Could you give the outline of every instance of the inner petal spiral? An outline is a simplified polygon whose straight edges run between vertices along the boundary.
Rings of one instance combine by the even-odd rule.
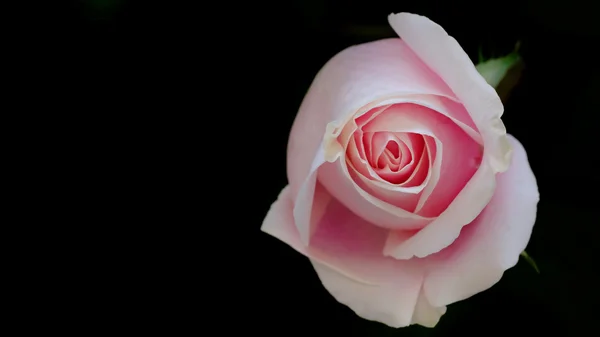
[[[365,156],[362,161],[368,164],[368,168],[374,172],[381,180],[394,184],[401,184],[406,183],[413,174],[423,156],[424,146],[423,136],[418,134],[401,132],[365,132],[358,140]]]
[[[353,127],[347,128],[346,163],[351,178],[358,187],[379,200],[420,216],[434,217],[438,215],[452,202],[452,198],[462,189],[474,173],[481,158],[482,147],[452,120],[436,110],[414,103],[399,103],[375,108],[354,119]]]

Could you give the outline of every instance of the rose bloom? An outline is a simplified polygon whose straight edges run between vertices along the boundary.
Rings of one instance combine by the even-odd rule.
[[[478,72],[459,44],[438,25],[423,16],[401,13],[390,15],[389,22],[400,38],[386,39],[351,47],[334,56],[319,72],[304,99],[292,128],[288,144],[287,173],[289,182],[270,209],[262,225],[262,230],[278,238],[309,258],[325,288],[341,303],[345,304],[362,317],[396,327],[418,324],[429,327],[435,326],[450,304],[467,298],[490,287],[500,280],[504,271],[516,264],[530,237],[535,220],[539,192],[523,146],[507,133],[502,121],[503,106],[495,91]]]

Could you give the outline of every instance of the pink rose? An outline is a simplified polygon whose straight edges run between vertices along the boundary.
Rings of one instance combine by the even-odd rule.
[[[362,317],[396,327],[417,324],[434,327],[449,305],[487,289],[500,280],[504,271],[516,264],[530,237],[535,220],[539,193],[524,148],[516,139],[508,135],[501,119],[503,106],[495,91],[481,76],[457,42],[438,25],[423,16],[402,13],[389,15],[389,22],[401,39],[387,39],[350,47],[332,58],[317,75],[300,108],[289,138],[287,168],[289,182],[269,211],[261,229],[278,238],[309,258],[324,286],[338,301],[348,306]]]

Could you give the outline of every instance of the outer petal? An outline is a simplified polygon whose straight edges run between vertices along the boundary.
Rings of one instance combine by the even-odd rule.
[[[447,309],[446,306],[435,307],[430,303],[425,294],[422,287],[419,297],[415,310],[413,314],[412,323],[421,325],[427,327],[435,327],[439,321],[441,317],[445,314]]]
[[[425,281],[424,288],[427,297],[432,304],[439,306],[462,300],[489,288],[501,279],[503,272],[516,264],[520,254],[525,248],[529,240],[535,220],[539,195],[535,177],[531,169],[523,146],[510,135],[510,141],[515,150],[511,166],[507,172],[498,175],[496,192],[487,207],[475,221],[464,228],[460,236],[451,246],[437,254],[427,258],[430,271]]]
[[[371,285],[359,282],[347,277],[324,265],[312,260],[315,269],[324,286],[339,302],[348,306],[358,315],[366,319],[381,322],[396,328],[403,327],[413,324],[417,324],[433,328],[446,311],[446,306],[436,308],[430,305],[423,292],[419,291],[421,286],[420,273],[411,274],[404,270],[404,276],[400,276],[393,282],[376,285]]]
[[[293,212],[294,205],[292,199],[292,193],[289,185],[283,189],[275,202],[271,206],[261,226],[261,230],[275,237],[284,242],[302,254],[306,254],[308,248],[302,242],[297,229],[294,223]]]
[[[388,19],[392,27],[396,32],[423,61],[429,67],[444,80],[464,105],[483,136],[487,154],[485,159],[490,161],[491,167],[497,172],[504,172],[510,164],[510,145],[506,136],[506,130],[500,118],[503,112],[503,106],[496,92],[477,71],[474,65],[455,39],[451,37],[438,25],[425,17],[408,13],[390,14]]]
[[[308,245],[311,237],[315,231],[318,223],[325,209],[331,200],[331,196],[321,186],[317,184],[317,171],[325,162],[325,149],[319,148],[310,168],[309,174],[306,178],[301,186],[296,197],[295,204],[293,210],[294,221],[299,233],[300,237],[305,245]]]
[[[293,203],[289,186],[281,192],[278,199],[271,207],[262,225],[262,230],[278,238],[310,258],[326,289],[340,302],[347,305],[359,315],[365,318],[378,321],[394,327],[400,327],[414,323],[429,326],[435,325],[441,315],[445,312],[445,308],[432,307],[421,292],[425,268],[413,261],[399,261],[381,256],[381,248],[385,240],[386,231],[376,227],[359,218],[335,201],[330,204],[309,247],[305,246],[301,241],[292,215]]]
[[[454,242],[459,235],[462,228],[473,221],[488,204],[494,192],[496,183],[495,174],[489,162],[484,161],[467,184],[443,213],[428,225],[416,233],[408,231],[398,231],[390,232],[384,253],[399,259],[409,259],[415,256],[421,258],[440,251]]]
[[[401,277],[395,282],[382,285],[371,285],[355,281],[325,266],[313,261],[313,265],[324,286],[339,302],[348,306],[358,315],[366,319],[383,322],[392,327],[402,327],[410,325],[419,295],[423,276],[421,272],[410,271],[405,277]]]

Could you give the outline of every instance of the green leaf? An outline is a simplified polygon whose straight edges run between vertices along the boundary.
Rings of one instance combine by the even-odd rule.
[[[535,261],[530,257],[526,251],[523,251],[520,255],[533,267],[538,274],[540,273],[540,271]]]
[[[476,67],[477,70],[492,87],[496,88],[500,83],[507,73],[520,59],[519,53],[515,51],[505,56],[500,58],[490,59],[482,63],[479,63]]]

